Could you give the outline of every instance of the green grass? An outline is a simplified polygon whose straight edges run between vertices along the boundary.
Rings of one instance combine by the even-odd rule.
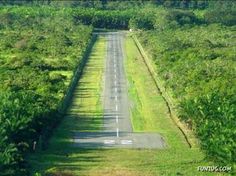
[[[172,121],[168,113],[168,109],[164,100],[161,95],[158,91],[153,80],[152,79],[148,70],[143,61],[139,52],[136,47],[134,41],[129,36],[126,41],[126,45],[127,57],[125,65],[126,70],[126,74],[128,78],[129,82],[129,92],[130,98],[132,102],[132,107],[131,111],[132,115],[131,119],[132,121],[134,131],[139,132],[158,132],[162,134],[167,142],[169,146],[177,145],[181,148],[184,147],[188,147],[183,136],[178,128]],[[175,137],[172,139],[173,135]]]
[[[73,129],[83,131],[97,131],[101,130],[103,120],[102,119],[103,113],[103,109],[101,101],[102,84],[103,74],[104,63],[105,49],[105,39],[100,37],[95,45],[91,55],[85,67],[82,78],[80,80],[75,90],[72,103],[67,113],[74,123]]]
[[[66,117],[56,131],[50,143],[49,149],[45,151],[39,151],[29,158],[32,168],[32,172],[43,172],[47,171],[62,172],[67,172],[82,176],[147,176],[170,175],[184,175],[188,176],[205,175],[216,175],[214,174],[197,172],[197,166],[208,165],[212,164],[204,160],[204,155],[200,152],[198,148],[189,149],[180,133],[169,118],[167,112],[166,108],[161,97],[157,93],[140,58],[137,50],[131,38],[127,38],[126,45],[127,60],[126,63],[126,71],[129,78],[129,91],[132,99],[133,113],[132,120],[135,131],[151,131],[160,132],[165,138],[168,144],[168,148],[163,150],[153,150],[145,149],[141,150],[131,149],[83,149],[72,147],[71,144],[72,133],[75,131],[97,131],[101,129],[102,120],[101,115],[102,106],[100,100],[101,87],[102,83],[101,79],[105,54],[105,42],[104,38],[100,38],[96,43],[94,47],[82,78],[76,90],[72,105],[68,112],[72,114]],[[89,93],[89,97],[85,96]],[[73,113],[79,113],[76,115]]]
[[[67,71],[57,70],[55,71],[51,71],[49,72],[50,76],[54,74],[60,74],[66,77],[65,81],[64,82],[65,85],[68,86],[69,86],[70,82],[71,78],[72,80],[73,72],[71,71]]]

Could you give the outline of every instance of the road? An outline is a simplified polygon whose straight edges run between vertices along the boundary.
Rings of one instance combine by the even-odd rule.
[[[113,148],[164,148],[166,145],[161,135],[157,133],[133,133],[132,126],[130,118],[130,103],[128,95],[128,84],[124,68],[124,63],[125,55],[123,46],[124,46],[123,40],[125,39],[125,34],[121,32],[107,32],[98,34],[99,35],[105,35],[107,42],[107,51],[105,67],[104,78],[103,96],[104,118],[103,132],[76,132],[74,138],[75,146],[79,147],[88,148],[97,148],[103,147],[108,148],[112,147]]]
[[[127,86],[127,81],[125,75],[123,60],[124,60],[124,54],[122,46],[122,42],[123,38],[122,34],[119,35],[115,33],[111,33],[107,35],[108,44],[107,49],[107,54],[105,74],[104,103],[104,131],[109,132],[116,130],[118,137],[120,131],[129,133],[132,132],[132,127],[131,122],[129,116],[129,106]]]

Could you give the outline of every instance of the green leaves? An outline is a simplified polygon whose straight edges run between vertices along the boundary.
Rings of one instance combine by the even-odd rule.
[[[1,34],[0,43],[0,143],[0,175],[28,175],[20,172],[24,165],[24,154],[31,150],[33,141],[37,141],[38,137],[53,126],[60,120],[56,113],[59,106],[60,105],[68,87],[71,77],[66,75],[71,75],[81,62],[82,57],[91,37],[92,26],[77,25],[73,23],[71,12],[63,9],[59,10],[51,7],[23,7],[16,7],[0,9],[0,19],[5,18],[0,23]]]
[[[16,147],[12,144],[5,146],[7,148],[4,148],[4,150],[0,152],[0,164],[2,165],[6,165],[13,164],[15,162],[13,157],[12,157],[17,151]]]
[[[200,95],[194,99],[190,99],[182,101],[180,105],[181,107],[182,114],[185,114],[185,118],[187,115],[187,118],[191,117],[196,127],[196,132],[200,139],[203,147],[211,157],[214,157],[224,163],[231,163],[235,162],[235,149],[236,145],[234,140],[236,137],[235,123],[234,115],[236,114],[236,110],[235,99],[231,99],[233,95],[223,95],[218,92],[212,92],[211,94],[205,95]]]
[[[108,10],[88,9],[77,8],[79,9],[73,9],[73,14],[74,20],[78,23],[82,23],[86,25],[91,25],[98,28],[120,29],[127,29],[129,24],[129,21],[134,14],[136,14],[136,11],[132,9],[119,11],[117,10]]]

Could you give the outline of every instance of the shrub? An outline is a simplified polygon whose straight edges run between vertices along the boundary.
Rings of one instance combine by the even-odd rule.
[[[236,25],[236,11],[234,10],[220,10],[219,9],[215,10],[207,11],[204,16],[205,19],[207,23],[220,23],[225,25],[230,26]]]

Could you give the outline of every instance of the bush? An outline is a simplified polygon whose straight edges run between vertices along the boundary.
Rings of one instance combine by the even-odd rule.
[[[150,15],[149,12],[145,13],[145,11],[140,11],[142,12],[138,13],[130,19],[129,24],[129,28],[134,29],[138,29],[149,30],[154,29],[154,20],[153,16]]]
[[[92,25],[97,28],[119,29],[127,29],[128,27],[129,21],[131,17],[135,14],[135,11],[133,10],[115,11],[117,10],[104,10],[86,9],[74,9],[73,13],[74,19],[76,22],[77,23],[82,23],[86,25]]]
[[[210,156],[215,160],[216,159],[222,163],[228,164],[236,162],[235,158],[236,154],[235,147],[236,149],[236,144],[234,140],[236,137],[236,133],[234,129],[234,125],[236,110],[236,95],[223,95],[218,92],[213,92],[206,95],[199,96],[188,100],[182,101],[181,105],[182,119],[188,120],[191,115],[191,121],[193,125],[196,129],[197,134],[201,141],[202,146],[208,154]]]
[[[225,25],[230,26],[236,25],[236,11],[230,10],[218,10],[220,9],[216,10],[207,11],[204,16],[205,19],[208,24],[213,23],[220,23]]]
[[[199,23],[199,20],[198,19],[193,12],[180,10],[169,10],[169,14],[168,12],[166,19],[167,17],[167,20],[171,21],[175,21],[178,23],[176,24],[182,25],[191,24],[195,24]]]

